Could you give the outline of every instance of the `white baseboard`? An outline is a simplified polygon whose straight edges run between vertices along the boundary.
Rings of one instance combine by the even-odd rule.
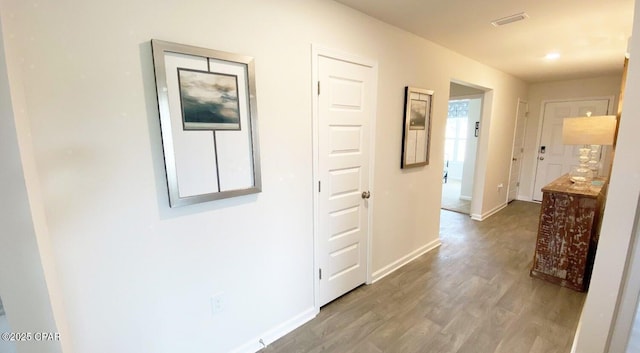
[[[540,201],[533,200],[531,197],[518,196],[517,200],[519,201],[523,201],[528,202],[540,204],[542,202]]]
[[[478,221],[482,221],[486,219],[495,214],[503,209],[509,204],[505,203],[504,203],[500,205],[489,211],[485,213],[480,215],[476,214],[471,214],[471,218],[474,220]]]
[[[574,337],[570,353],[578,353],[576,352],[577,348],[577,344],[578,336],[580,332],[581,328],[581,320],[579,320]]]
[[[250,340],[246,343],[233,350],[232,353],[254,353],[260,350],[304,324],[317,316],[319,310],[313,307],[311,307],[300,314],[286,321],[256,337]],[[265,346],[260,343],[261,339]]]
[[[437,239],[415,250],[390,264],[377,271],[372,274],[372,279],[371,283],[374,283],[378,281],[403,266],[428,252],[436,248],[441,245],[440,239]]]
[[[523,201],[533,202],[533,200],[531,196],[529,195],[530,196],[524,195],[519,195],[521,194],[517,195],[516,200]]]

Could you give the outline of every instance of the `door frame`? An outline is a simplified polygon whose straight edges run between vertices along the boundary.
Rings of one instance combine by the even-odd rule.
[[[513,164],[513,160],[515,152],[515,145],[518,123],[518,119],[520,111],[520,104],[522,103],[526,105],[523,125],[524,124],[522,140],[522,144],[521,148],[525,149],[526,142],[528,117],[529,109],[529,105],[528,101],[523,99],[519,97],[517,103],[516,116],[516,120],[514,126],[514,131],[512,143],[512,152],[511,156],[512,160],[509,173],[509,178],[507,190],[507,198],[506,202],[509,203],[509,195],[511,191],[511,179]],[[517,182],[520,183],[522,176],[522,168],[524,163],[523,159],[519,165],[518,180]],[[520,188],[518,185],[518,189],[514,200],[520,200]],[[524,157],[524,149],[521,154]]]
[[[529,192],[530,201],[540,203],[540,201],[534,201],[535,186],[538,164],[538,158],[540,146],[544,119],[545,105],[548,103],[571,102],[606,99],[610,101],[607,111],[608,116],[612,114],[614,104],[616,103],[615,99],[615,95],[610,95],[606,96],[599,96],[577,97],[562,99],[547,99],[541,101],[540,106],[539,116],[535,144],[535,148],[532,159],[532,169],[531,184]]]
[[[378,66],[377,61],[363,57],[324,47],[313,43],[311,47],[312,55],[312,79],[311,83],[312,101],[312,147],[313,173],[311,186],[313,198],[313,266],[312,273],[314,293],[314,306],[316,313],[320,311],[319,298],[319,243],[319,194],[318,189],[320,180],[319,159],[319,114],[318,81],[319,57],[326,57],[368,67],[374,71],[373,78],[373,95],[372,99],[374,103],[370,123],[369,142],[369,184],[368,189],[372,191],[373,197],[368,200],[367,226],[366,273],[366,284],[372,284],[372,267],[371,263],[372,253],[372,240],[373,214],[375,202],[374,183],[375,141],[377,106]]]

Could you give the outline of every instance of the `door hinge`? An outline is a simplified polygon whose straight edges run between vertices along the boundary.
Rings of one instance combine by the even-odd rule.
[[[319,278],[321,281],[322,277],[322,270],[323,269],[319,268]]]
[[[524,152],[524,148],[520,148],[520,152],[523,153]]]
[[[321,192],[321,181],[319,181],[318,184],[318,192]]]
[[[520,186],[520,182],[517,182],[516,185],[518,188]]]
[[[317,84],[317,94],[320,95],[320,81],[318,81]]]

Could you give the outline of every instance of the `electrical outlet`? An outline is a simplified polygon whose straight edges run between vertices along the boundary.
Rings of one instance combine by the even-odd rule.
[[[497,190],[500,191],[501,191],[501,189],[505,186],[501,183],[497,185]]]
[[[217,293],[211,297],[212,315],[216,315],[223,311],[224,302],[223,293]]]

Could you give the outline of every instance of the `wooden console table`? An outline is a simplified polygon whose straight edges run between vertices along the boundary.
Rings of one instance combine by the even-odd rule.
[[[606,190],[605,186],[592,186],[587,190],[571,190],[572,183],[568,174],[559,178],[542,188],[543,196],[536,246],[531,276],[539,278],[579,291],[587,291],[598,241],[600,223]],[[605,184],[605,180],[597,179],[598,183]]]

